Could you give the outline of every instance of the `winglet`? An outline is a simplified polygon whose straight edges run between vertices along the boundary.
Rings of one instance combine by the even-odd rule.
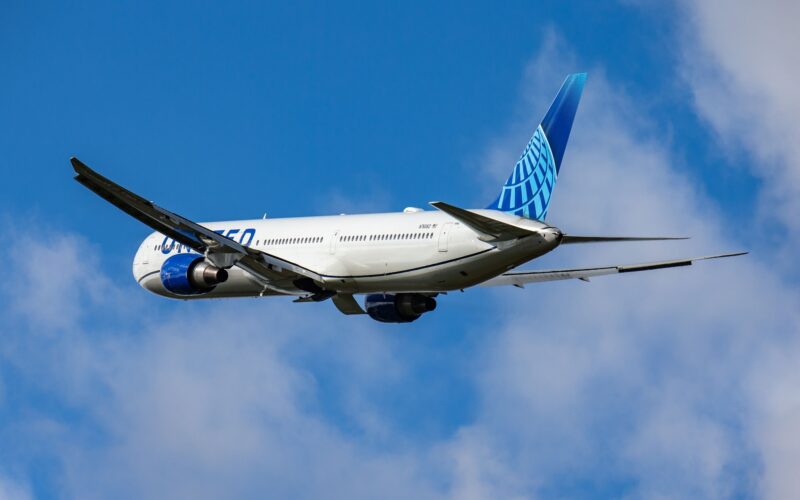
[[[76,174],[76,178],[79,176],[85,176],[93,174],[95,175],[99,175],[76,157],[70,157],[70,162]]]

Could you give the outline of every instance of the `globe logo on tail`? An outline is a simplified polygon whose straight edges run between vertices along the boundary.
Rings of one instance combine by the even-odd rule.
[[[576,73],[567,76],[562,86],[544,118],[534,133],[497,198],[488,208],[532,219],[542,220],[546,217],[572,125],[586,80],[586,73]]]
[[[549,145],[541,126],[539,126],[515,166],[512,174],[505,183],[497,200],[492,204],[492,208],[528,218],[541,220],[545,218],[553,189],[556,183],[557,173],[555,162]]]

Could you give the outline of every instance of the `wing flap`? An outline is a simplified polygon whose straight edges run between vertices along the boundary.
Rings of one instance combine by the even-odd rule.
[[[340,293],[332,296],[332,301],[339,311],[346,315],[358,315],[367,314],[356,300],[352,294],[344,294]]]

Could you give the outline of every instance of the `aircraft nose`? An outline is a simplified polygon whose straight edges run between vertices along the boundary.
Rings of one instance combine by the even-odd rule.
[[[149,258],[146,246],[148,242],[146,239],[138,248],[133,260],[132,267],[132,273],[134,278],[137,282],[141,281],[142,276],[148,272]]]

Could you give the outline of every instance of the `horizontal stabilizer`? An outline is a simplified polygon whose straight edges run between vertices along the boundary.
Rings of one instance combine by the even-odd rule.
[[[687,237],[628,237],[606,236],[581,236],[563,235],[561,242],[561,244],[595,243],[606,242],[620,242],[643,241],[683,240],[690,239]]]
[[[640,264],[587,268],[538,271],[520,271],[508,272],[484,282],[480,286],[493,286],[510,285],[521,287],[525,284],[540,282],[574,279],[579,279],[586,281],[593,277],[605,275],[661,269],[675,267],[688,266],[697,261],[738,256],[747,254],[747,251],[709,256],[681,259],[646,263]]]
[[[484,235],[481,239],[485,241],[499,241],[510,240],[531,235],[535,233],[526,229],[499,221],[443,202],[430,202],[430,205],[448,214],[459,221],[463,223],[475,231]]]

